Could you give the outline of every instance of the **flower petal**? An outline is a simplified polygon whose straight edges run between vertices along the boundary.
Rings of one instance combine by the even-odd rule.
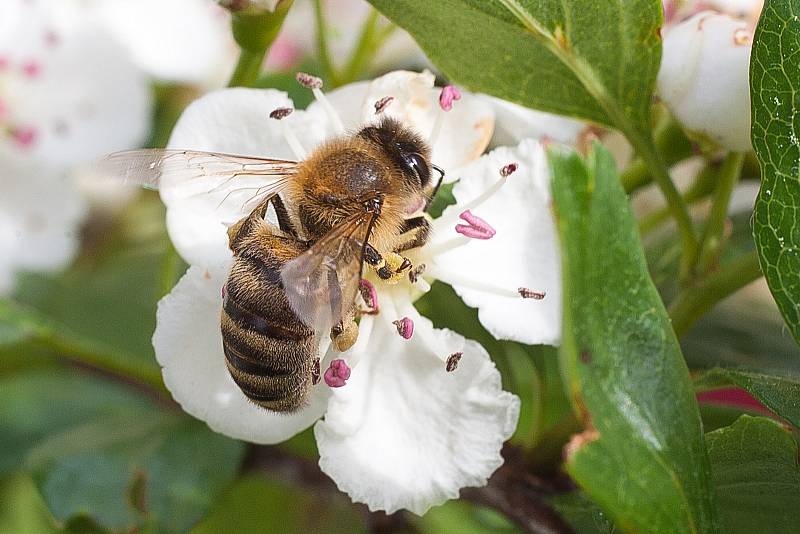
[[[458,496],[462,487],[484,485],[489,477],[503,462],[500,452],[503,443],[514,432],[519,414],[519,398],[502,390],[500,376],[485,350],[477,343],[448,330],[437,330],[407,302],[398,313],[411,317],[415,323],[415,334],[409,341],[401,338],[385,311],[377,317],[364,355],[345,386],[333,391],[325,419],[315,426],[321,468],[356,502],[364,502],[372,510],[385,510],[388,514],[403,508],[422,515],[431,507]],[[448,374],[442,360],[442,353],[463,352],[459,368]]]
[[[515,145],[526,138],[530,138],[543,140],[547,139],[567,144],[575,144],[580,133],[587,125],[583,121],[527,108],[499,98],[480,94],[479,98],[491,105],[496,117],[494,135],[491,143],[496,146],[508,146]]]
[[[14,272],[21,270],[49,271],[61,268],[71,260],[77,251],[79,226],[87,212],[84,201],[66,178],[31,161],[26,161],[15,156],[5,154],[0,156],[0,175],[4,176],[0,182],[0,251],[0,296],[12,290]]]
[[[235,438],[258,443],[276,443],[287,439],[311,425],[325,411],[329,389],[323,385],[314,386],[310,399],[310,404],[299,412],[287,415],[266,410],[250,402],[233,381],[225,365],[220,328],[221,301],[220,292],[226,278],[227,268],[221,267],[210,270],[191,267],[171,292],[159,302],[157,317],[157,324],[153,339],[156,357],[161,365],[164,381],[174,398],[186,412],[206,422],[212,430]]]
[[[376,121],[380,117],[375,115],[375,102],[387,96],[392,96],[393,100],[385,109],[383,113],[399,120],[413,128],[426,139],[435,134],[432,147],[434,162],[448,171],[447,179],[453,181],[457,177],[450,172],[478,158],[489,144],[494,126],[494,115],[490,106],[474,95],[462,91],[462,97],[448,113],[439,108],[438,100],[441,89],[434,87],[435,77],[429,72],[393,71],[368,83],[362,82],[348,85],[326,94],[342,118],[345,127],[352,132],[364,124]],[[318,109],[319,104],[315,102],[309,106],[309,111]],[[436,120],[441,120],[438,132],[434,132]]]
[[[309,149],[321,142],[324,134],[320,119],[312,113],[297,111],[281,121],[268,118],[271,111],[281,107],[292,107],[292,102],[285,93],[277,91],[236,88],[212,92],[194,102],[185,110],[172,133],[169,143],[169,148],[180,148],[293,160],[297,158],[284,138],[281,122],[290,127]],[[167,225],[170,236],[177,250],[189,264],[207,267],[215,265],[230,258],[227,235],[227,225],[234,223],[249,213],[245,206],[232,202],[222,202],[231,190],[243,187],[246,178],[231,180],[229,188],[210,187],[208,193],[197,194],[197,183],[186,183],[179,187],[162,188],[161,196],[168,209]]]
[[[433,246],[456,236],[454,226],[460,205],[475,198],[497,181],[499,168],[516,161],[518,168],[499,191],[472,212],[486,221],[497,231],[493,238],[486,240],[468,240],[465,244],[438,255],[433,259],[435,276],[451,285],[469,306],[478,307],[480,321],[495,337],[531,344],[559,344],[561,332],[561,283],[559,250],[550,203],[550,175],[543,146],[532,140],[526,140],[513,148],[503,147],[496,149],[462,171],[462,178],[452,190],[458,203],[449,207],[436,223]],[[547,294],[543,301],[498,295],[489,290],[478,289],[479,284],[502,286],[513,292],[520,286]]]

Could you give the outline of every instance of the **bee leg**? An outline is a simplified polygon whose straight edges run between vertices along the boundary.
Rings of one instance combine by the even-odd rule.
[[[265,217],[271,197],[258,204],[250,214],[240,220],[228,228],[229,248],[235,253],[237,253],[242,241],[251,235],[255,228],[258,228]]]
[[[298,240],[298,235],[293,223],[283,202],[279,195],[275,194],[270,199],[275,210],[280,230],[292,237]]]
[[[330,334],[331,339],[334,345],[339,352],[343,352],[349,349],[356,342],[358,335],[358,326],[354,319],[353,312],[349,312],[345,318],[342,313],[342,295],[337,272],[333,269],[329,269],[327,274],[330,297],[331,312],[334,319],[342,317],[331,329]]]
[[[372,245],[366,244],[364,252],[364,260],[376,273],[380,279],[392,284],[396,283],[402,278],[404,273],[412,267],[411,261],[403,256],[394,252],[380,253]]]
[[[401,229],[401,238],[405,241],[394,250],[398,253],[422,246],[427,242],[430,236],[431,228],[429,220],[425,216],[420,216],[405,220]]]

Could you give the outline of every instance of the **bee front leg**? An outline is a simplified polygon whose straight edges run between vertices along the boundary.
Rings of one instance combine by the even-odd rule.
[[[380,253],[372,245],[366,244],[364,254],[364,261],[375,271],[379,278],[391,284],[397,283],[412,266],[411,260],[395,252]]]

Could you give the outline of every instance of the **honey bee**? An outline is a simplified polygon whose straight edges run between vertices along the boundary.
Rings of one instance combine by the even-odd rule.
[[[311,387],[319,377],[319,335],[329,335],[335,348],[344,352],[357,340],[358,291],[365,266],[374,270],[379,278],[390,281],[420,273],[402,253],[427,242],[431,228],[425,213],[445,173],[431,162],[431,149],[422,137],[392,118],[385,118],[352,134],[326,142],[300,162],[185,150],[136,150],[111,154],[106,161],[110,172],[136,183],[165,190],[188,180],[230,190],[230,195],[243,190],[256,191],[248,201],[256,205],[248,215],[228,228],[228,243],[235,259],[222,292],[221,328],[226,366],[234,382],[251,401],[271,411],[292,412],[305,406]],[[270,207],[278,220],[276,226],[267,221]]]

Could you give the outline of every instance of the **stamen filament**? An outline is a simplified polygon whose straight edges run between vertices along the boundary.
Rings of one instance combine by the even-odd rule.
[[[312,88],[312,92],[315,98],[323,107],[335,129],[337,134],[341,135],[345,133],[345,129],[340,117],[320,88]]]
[[[520,299],[521,296],[517,288],[511,289],[494,285],[449,271],[444,272],[440,269],[429,267],[428,272],[435,278],[446,282],[451,285],[456,285],[475,290],[500,296]]]
[[[436,244],[425,247],[425,252],[434,257],[440,254],[462,246],[469,242],[470,238],[461,235]]]

